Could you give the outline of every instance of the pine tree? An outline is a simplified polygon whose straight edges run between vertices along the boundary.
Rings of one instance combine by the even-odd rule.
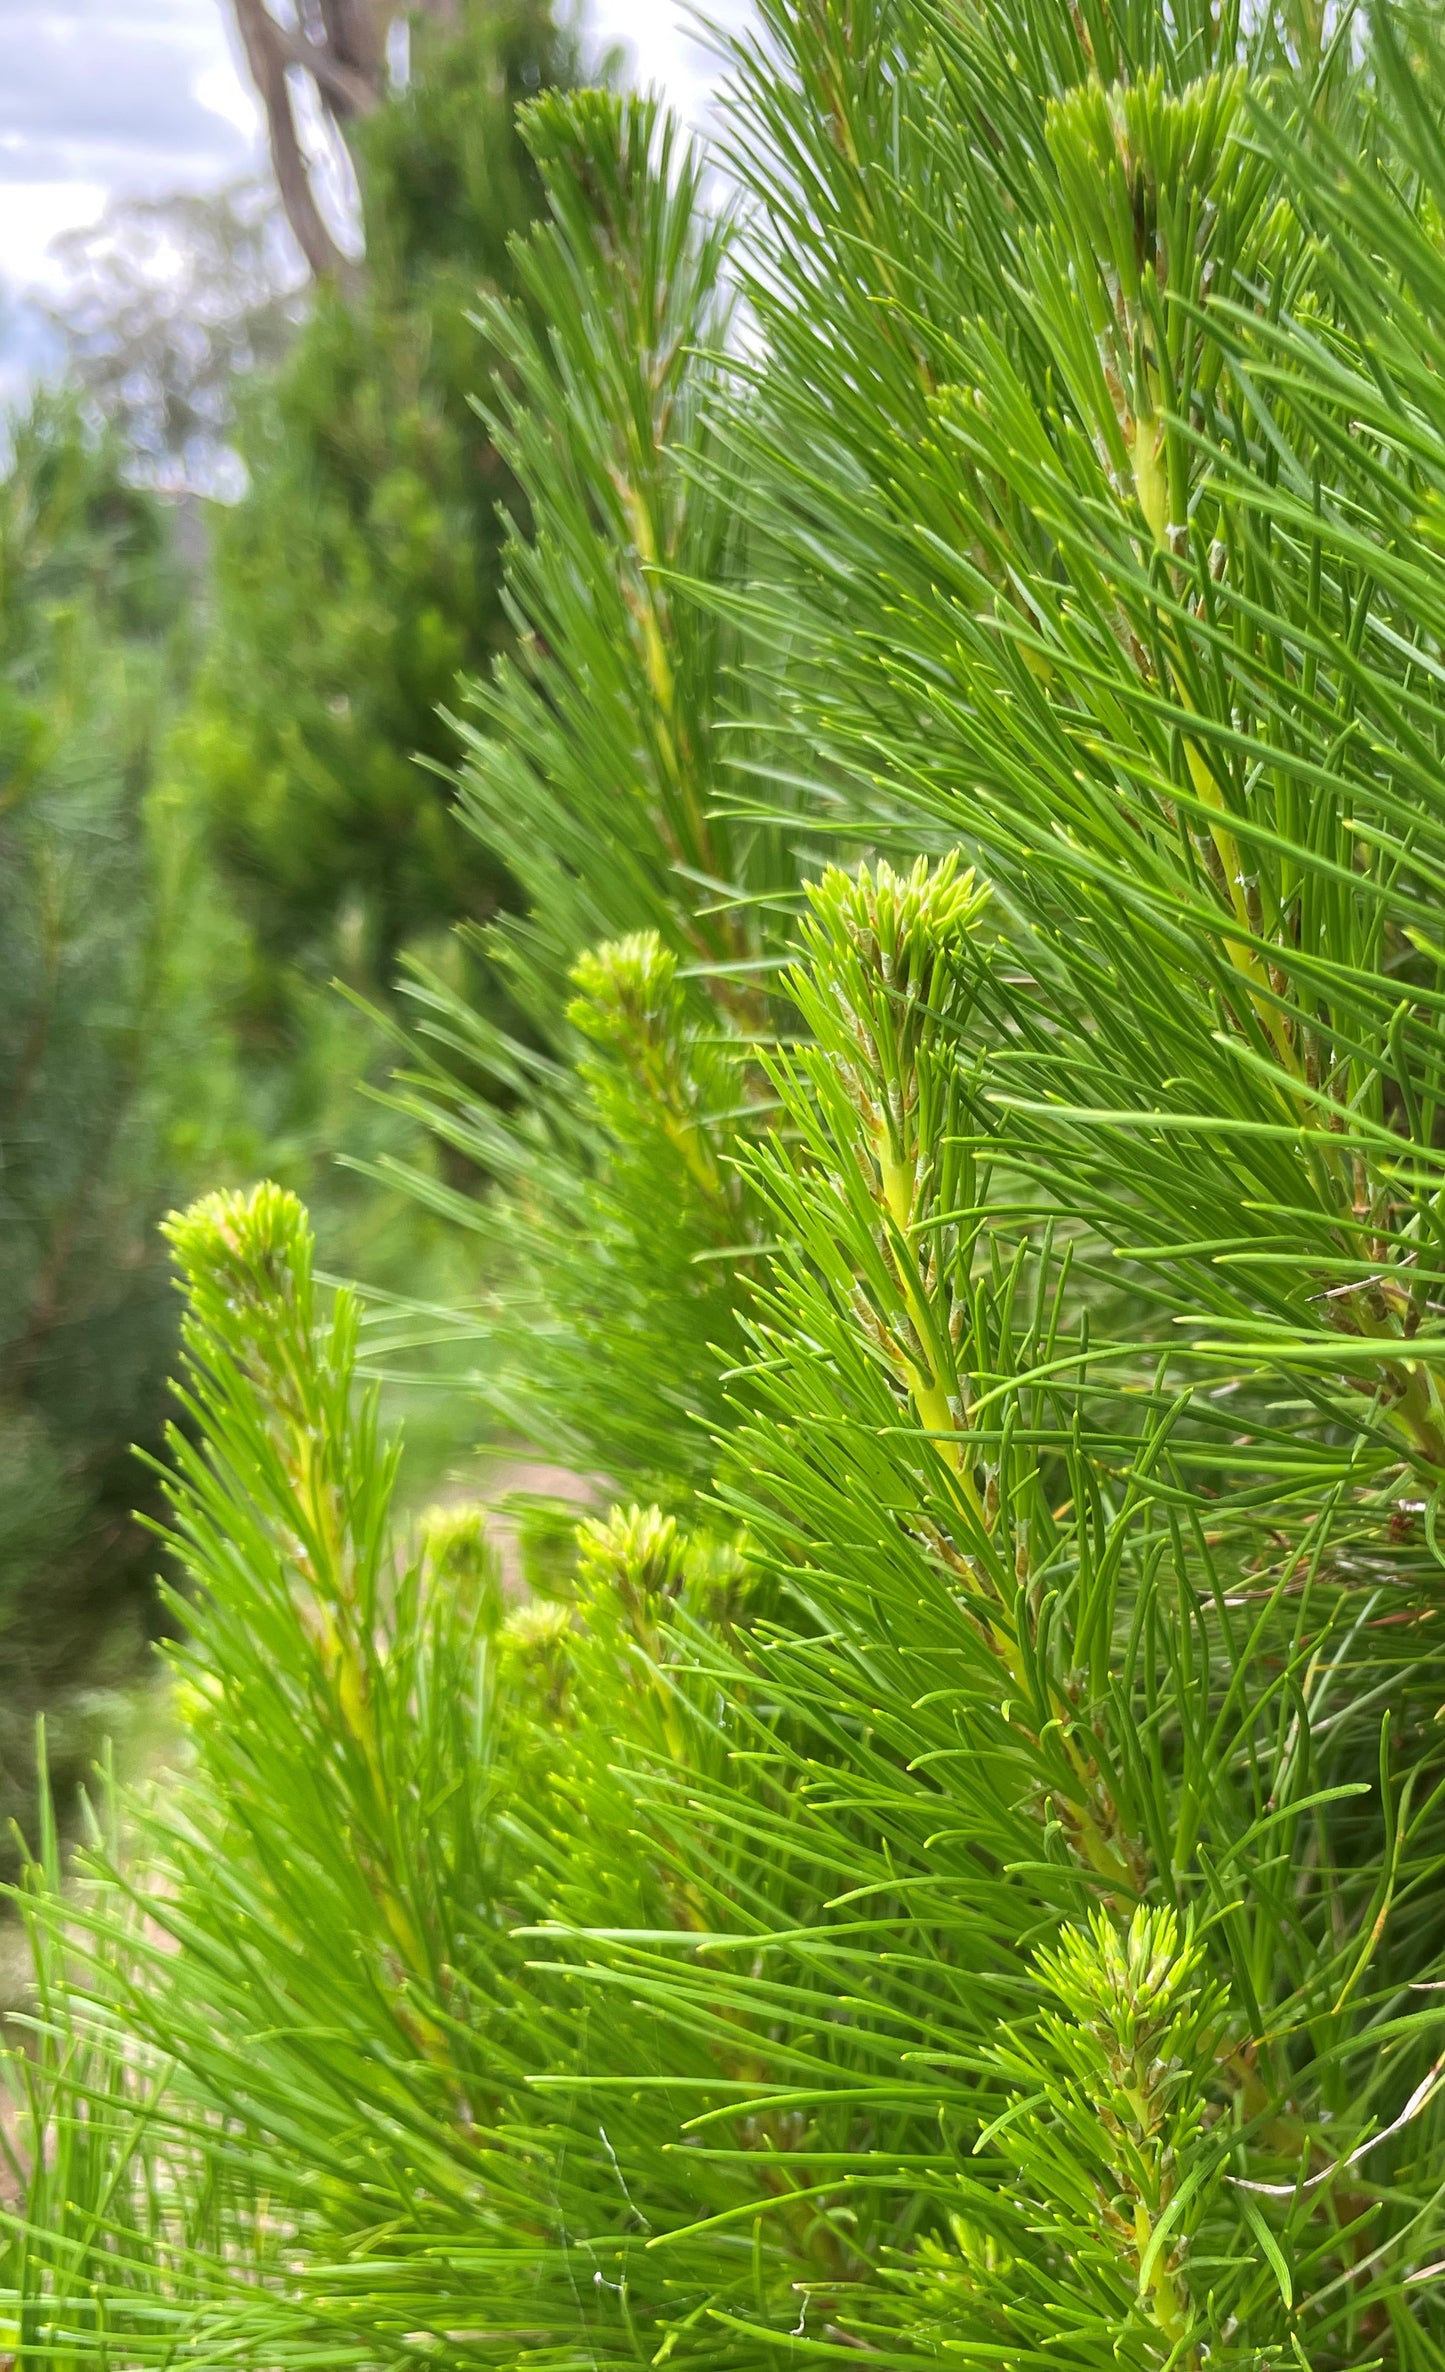
[[[124,483],[115,446],[89,438],[70,399],[43,393],[12,423],[10,460],[0,483],[0,962],[5,982],[5,1024],[0,1037],[0,1801],[6,1823],[27,1807],[33,1787],[29,1732],[37,1703],[51,1704],[57,1775],[85,1768],[121,1701],[111,1690],[135,1667],[148,1604],[148,1549],[134,1521],[133,1441],[159,1442],[175,1325],[154,1229],[180,1181],[162,1067],[181,1044],[169,991],[165,902],[145,809],[168,700],[168,656],[179,595],[156,506]]]
[[[84,2312],[71,2303],[79,2243],[35,2147],[35,2215],[10,2222],[17,2347],[294,2364],[935,2363],[1185,2372],[1425,2372],[1441,2365],[1440,1466],[1440,590],[1445,62],[1431,19],[987,2],[772,0],[735,62],[732,159],[752,201],[727,234],[747,329],[720,352],[694,184],[648,107],[580,99],[532,119],[553,213],[530,253],[565,302],[549,339],[517,324],[535,538],[510,556],[522,650],[481,697],[464,809],[494,846],[533,785],[528,918],[485,943],[527,988],[532,1035],[512,1045],[422,975],[420,1101],[483,1147],[522,1240],[522,1287],[487,1344],[525,1422],[615,1485],[550,1593],[509,1609],[465,1511],[398,1537],[355,1299],[320,1290],[304,1213],[275,1188],[203,1201],[170,1229],[186,1290],[189,1433],[171,1444],[172,1544],[192,1587],[180,1664],[191,1765],[141,1819],[144,1887],[100,1851],[78,1904],[40,1862],[27,1900],[55,1993],[30,2129],[68,2134],[118,2063],[135,2120],[99,2157]],[[507,1075],[509,1111],[443,1082],[447,1058]]]

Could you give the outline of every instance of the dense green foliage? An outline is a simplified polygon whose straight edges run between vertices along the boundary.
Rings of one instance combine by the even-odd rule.
[[[496,436],[541,531],[509,547],[509,592],[520,641],[468,703],[459,813],[526,896],[527,911],[462,935],[527,1037],[508,1036],[420,963],[409,980],[422,1060],[407,1080],[406,1105],[501,1190],[486,1202],[432,1196],[479,1235],[508,1288],[483,1321],[476,1388],[492,1416],[576,1467],[667,1501],[707,1479],[713,1455],[705,1426],[725,1422],[718,1346],[738,1351],[736,1270],[755,1231],[747,1192],[727,1159],[738,1100],[756,1094],[740,1067],[768,1015],[769,970],[784,943],[800,854],[785,828],[720,812],[730,762],[766,762],[772,736],[766,705],[751,703],[744,666],[750,635],[733,607],[748,578],[748,544],[726,484],[715,479],[726,230],[700,213],[700,163],[653,112],[587,94],[531,109],[526,133],[548,176],[555,217],[517,255],[527,309],[494,310],[488,325],[508,369]],[[710,588],[706,608],[673,581]]]
[[[574,2368],[880,2361],[1145,2372],[1430,2372],[1444,2365],[1439,1493],[1445,1460],[1440,1018],[1445,991],[1441,505],[1445,498],[1445,64],[1429,26],[1386,15],[1325,45],[1315,16],[1031,0],[764,0],[765,37],[736,56],[733,167],[752,204],[719,229],[656,110],[584,96],[529,113],[551,215],[529,245],[497,432],[532,512],[508,559],[520,647],[476,695],[462,813],[532,906],[470,942],[525,1021],[514,1041],[419,969],[410,1103],[496,1181],[484,1215],[518,1251],[476,1352],[489,1405],[594,1478],[598,1506],[544,1591],[508,1605],[476,1510],[399,1526],[357,1301],[320,1285],[304,1213],[279,1187],[207,1198],[169,1226],[187,1302],[185,1410],[168,1466],[186,1765],[70,1897],[42,1852],[26,1894],[45,1993],[24,2095],[2,2308],[16,2360]],[[748,309],[726,357],[725,259]]]
[[[121,481],[117,448],[90,440],[68,403],[43,395],[14,426],[10,464],[0,483],[0,973],[6,986],[0,1044],[0,1715],[0,1804],[8,1821],[31,1800],[30,1731],[37,1702],[65,1705],[55,1747],[79,1767],[117,1709],[89,1693],[133,1666],[151,1556],[130,1514],[137,1493],[131,1443],[158,1443],[176,1329],[155,1227],[186,1173],[174,1157],[164,1073],[184,1053],[168,983],[166,899],[145,817],[167,702],[179,592],[156,507]]]
[[[491,899],[499,874],[447,821],[445,790],[413,764],[413,747],[456,748],[434,713],[463,658],[475,663],[501,638],[496,500],[505,476],[465,399],[480,344],[464,308],[509,271],[505,243],[536,207],[536,177],[511,129],[515,99],[570,56],[539,9],[486,6],[416,40],[414,79],[366,124],[368,281],[353,309],[328,296],[307,322],[294,288],[281,294],[274,219],[257,192],[117,208],[68,253],[67,349],[77,396],[45,399],[8,430],[0,500],[0,947],[9,991],[0,1078],[0,1829],[33,1799],[32,1716],[49,1707],[52,1769],[64,1785],[88,1765],[155,1612],[148,1545],[130,1517],[138,1489],[133,1444],[157,1445],[176,1320],[156,1223],[200,1184],[269,1172],[309,1195],[329,1256],[348,1270],[422,1291],[466,1282],[415,1202],[363,1189],[335,1165],[385,1154],[436,1167],[415,1126],[357,1095],[358,1078],[384,1072],[385,1040],[333,992],[330,971],[375,991],[366,883],[384,885],[380,941]],[[153,499],[138,487],[222,476],[223,443],[238,399],[249,421],[252,492],[238,510]],[[244,900],[216,861],[222,758],[240,820],[293,868],[286,882],[251,867]],[[414,1447],[434,1465],[471,1429],[440,1402]],[[347,680],[362,712],[338,741],[337,686]],[[332,776],[318,789],[313,728],[327,740]],[[362,833],[341,791],[372,812]]]
[[[178,763],[217,859],[269,958],[303,959],[386,988],[400,944],[495,905],[501,884],[495,865],[455,830],[445,788],[427,768],[455,756],[456,738],[441,716],[459,668],[484,666],[505,638],[498,560],[508,476],[470,405],[489,363],[466,314],[489,292],[514,286],[508,243],[536,211],[537,181],[513,128],[516,101],[571,73],[571,51],[539,0],[466,0],[452,24],[420,20],[413,29],[411,81],[358,130],[357,159],[367,267],[357,292],[322,288],[280,372],[242,392],[235,441],[249,481],[242,501],[212,514],[215,625]]]

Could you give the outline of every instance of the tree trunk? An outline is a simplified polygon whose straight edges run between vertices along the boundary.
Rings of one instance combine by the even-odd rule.
[[[317,0],[326,51],[355,75],[373,93],[373,104],[378,103],[384,90],[387,34],[391,18],[400,12],[386,0]],[[339,122],[343,119],[340,110],[333,109]]]
[[[359,268],[337,245],[318,206],[309,167],[297,129],[289,71],[297,68],[311,78],[326,115],[346,141],[355,125],[381,105],[387,86],[387,38],[392,23],[405,12],[391,0],[312,0],[298,8],[296,25],[278,23],[265,0],[233,0],[235,17],[251,78],[264,108],[275,175],[286,216],[313,275],[347,287],[356,284]],[[448,25],[457,20],[457,0],[417,0],[412,11]]]
[[[336,243],[319,209],[297,130],[288,76],[293,45],[261,0],[234,0],[236,21],[251,77],[265,112],[269,142],[279,194],[291,229],[314,277],[344,284],[354,276],[354,267]]]

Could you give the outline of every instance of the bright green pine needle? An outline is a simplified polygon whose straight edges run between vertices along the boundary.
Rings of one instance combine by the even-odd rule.
[[[1440,1494],[1445,1475],[1444,667],[1445,57],[1433,19],[1118,0],[767,0],[733,57],[730,214],[706,215],[700,165],[651,102],[541,101],[528,120],[552,212],[521,258],[526,304],[487,319],[509,374],[487,400],[532,516],[509,561],[516,653],[472,699],[462,813],[517,879],[529,910],[486,942],[514,1035],[419,975],[408,1099],[491,1183],[444,1194],[505,1266],[475,1339],[482,1408],[607,1501],[508,1599],[478,1510],[401,1526],[366,1363],[447,1313],[363,1312],[316,1281],[305,1214],[276,1188],[208,1201],[174,1223],[189,1362],[168,1474],[184,1754],[66,1886],[49,1837],[23,1895],[38,1967],[0,2260],[2,2346],[20,2364],[563,2367],[958,2363],[1008,2372],[1438,2372],[1445,2363],[1445,1767]]]

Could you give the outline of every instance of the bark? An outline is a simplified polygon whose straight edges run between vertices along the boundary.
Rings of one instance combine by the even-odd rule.
[[[279,193],[286,216],[313,276],[347,285],[354,276],[354,268],[337,244],[320,212],[299,138],[287,76],[290,60],[286,37],[261,0],[234,0],[236,21],[250,74],[265,112],[269,142]]]
[[[326,112],[344,140],[354,124],[376,110],[385,95],[387,35],[392,22],[402,11],[392,0],[301,0],[295,25],[278,23],[265,0],[233,0],[234,12],[250,75],[264,108],[277,186],[287,218],[313,276],[349,287],[357,281],[357,267],[338,247],[318,206],[297,128],[287,70],[298,68],[311,78]],[[417,12],[447,24],[456,21],[456,0],[417,0]]]
[[[328,110],[339,123],[374,112],[382,95],[371,79],[351,63],[292,28],[277,26],[275,39],[287,64],[299,66],[313,78]]]
[[[384,89],[386,40],[389,21],[398,11],[383,0],[317,0],[327,52],[373,93],[373,104],[378,103]]]

